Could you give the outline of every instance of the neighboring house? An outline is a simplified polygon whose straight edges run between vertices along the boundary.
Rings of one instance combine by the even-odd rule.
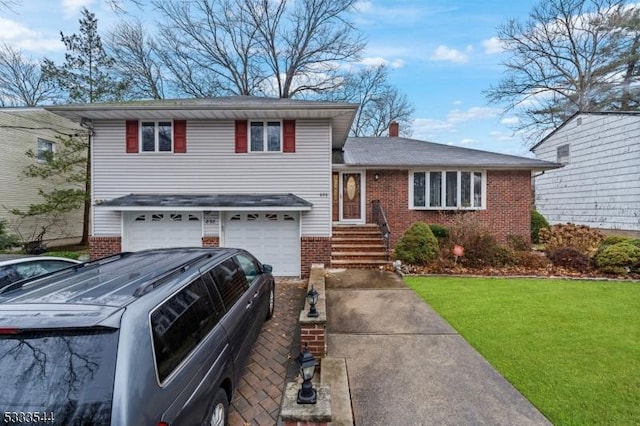
[[[40,231],[42,224],[35,220],[21,220],[9,211],[13,209],[28,210],[29,205],[43,202],[37,190],[42,189],[46,192],[52,188],[52,183],[42,179],[24,177],[23,172],[27,166],[42,160],[45,151],[55,152],[59,142],[58,135],[72,135],[83,131],[79,125],[65,118],[40,108],[0,108],[0,143],[2,147],[2,155],[0,155],[0,220],[6,220],[8,224],[8,232],[18,234],[25,242],[34,239]],[[50,246],[79,242],[82,232],[82,209],[67,215],[61,220],[56,222],[44,236],[45,243]],[[30,150],[35,152],[40,159],[29,158],[25,153]]]
[[[535,201],[537,210],[545,216],[550,223],[573,223],[608,230],[640,232],[640,112],[587,112],[575,114],[531,149],[539,160],[559,162],[564,167],[541,174],[535,178]]]
[[[247,97],[223,98],[57,106],[48,109],[76,121],[92,122],[93,186],[93,212],[91,250],[94,257],[121,251],[170,246],[235,246],[248,249],[265,263],[273,264],[276,276],[307,276],[311,262],[331,263],[333,225],[338,224],[363,224],[372,222],[371,200],[380,200],[392,229],[393,243],[414,220],[446,221],[452,211],[478,210],[483,221],[503,239],[512,233],[528,237],[531,199],[531,172],[556,167],[554,163],[452,147],[395,137],[346,139],[358,106],[353,104]]]

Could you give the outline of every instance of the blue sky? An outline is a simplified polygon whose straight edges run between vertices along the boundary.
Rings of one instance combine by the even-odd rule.
[[[504,55],[495,41],[496,27],[512,18],[524,20],[537,0],[363,0],[358,3],[355,22],[369,42],[362,58],[365,64],[386,63],[392,69],[391,76],[392,83],[406,94],[415,107],[413,137],[418,139],[510,154],[531,156],[519,136],[514,136],[506,124],[516,119],[512,115],[503,115],[501,106],[488,104],[482,92],[500,79],[503,69],[499,64]],[[65,51],[58,33],[71,34],[78,31],[78,21],[83,5],[96,14],[100,32],[108,31],[122,17],[109,9],[104,0],[24,0],[11,11],[0,12],[0,41],[21,49],[37,58],[43,55],[59,61]],[[140,10],[130,7],[131,15],[140,15]]]

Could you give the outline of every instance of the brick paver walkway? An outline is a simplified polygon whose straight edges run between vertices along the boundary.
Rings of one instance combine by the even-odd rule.
[[[306,289],[306,283],[302,281],[277,280],[276,289],[276,308],[273,318],[265,323],[255,344],[240,384],[233,397],[229,415],[229,426],[244,426],[248,425],[271,426],[276,424],[285,383],[298,370],[293,359],[299,351],[298,317],[303,306]]]

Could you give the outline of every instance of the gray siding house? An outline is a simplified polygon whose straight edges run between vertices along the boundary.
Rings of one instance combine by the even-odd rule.
[[[563,168],[547,171],[535,178],[535,207],[552,223],[574,223],[608,230],[640,232],[640,113],[585,112],[577,113],[543,139],[531,149],[537,159],[561,163]]]
[[[40,160],[27,157],[25,153],[29,150],[40,154],[45,151],[56,151],[59,142],[57,136],[75,134],[83,130],[79,125],[65,118],[40,108],[0,108],[0,142],[2,149],[0,156],[0,220],[7,220],[9,232],[18,234],[25,240],[31,240],[40,232],[41,226],[37,220],[18,220],[16,216],[11,214],[9,210],[16,209],[27,210],[30,204],[42,202],[42,198],[38,192],[39,188],[47,192],[55,184],[41,179],[23,177],[24,168]],[[44,235],[45,243],[50,246],[78,242],[82,233],[82,211],[78,210],[59,221]]]

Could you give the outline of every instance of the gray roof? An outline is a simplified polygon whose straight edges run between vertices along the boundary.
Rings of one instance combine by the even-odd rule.
[[[487,169],[511,169],[544,170],[558,168],[559,164],[523,157],[490,152],[399,137],[361,137],[348,139],[344,147],[344,164],[348,166],[381,167],[389,168],[434,167],[479,167]]]
[[[127,120],[164,119],[169,118],[181,120],[239,120],[262,119],[294,119],[331,120],[333,140],[333,148],[341,147],[346,139],[359,104],[293,99],[286,99],[250,96],[230,96],[228,97],[160,100],[145,100],[122,102],[59,105],[47,106],[47,110],[77,122],[85,120]]]
[[[293,194],[288,194],[131,194],[100,203],[98,207],[114,207],[118,208],[127,207],[172,208],[201,208],[205,209],[230,208],[246,209],[272,207],[284,207],[293,210],[308,210],[313,204]]]

